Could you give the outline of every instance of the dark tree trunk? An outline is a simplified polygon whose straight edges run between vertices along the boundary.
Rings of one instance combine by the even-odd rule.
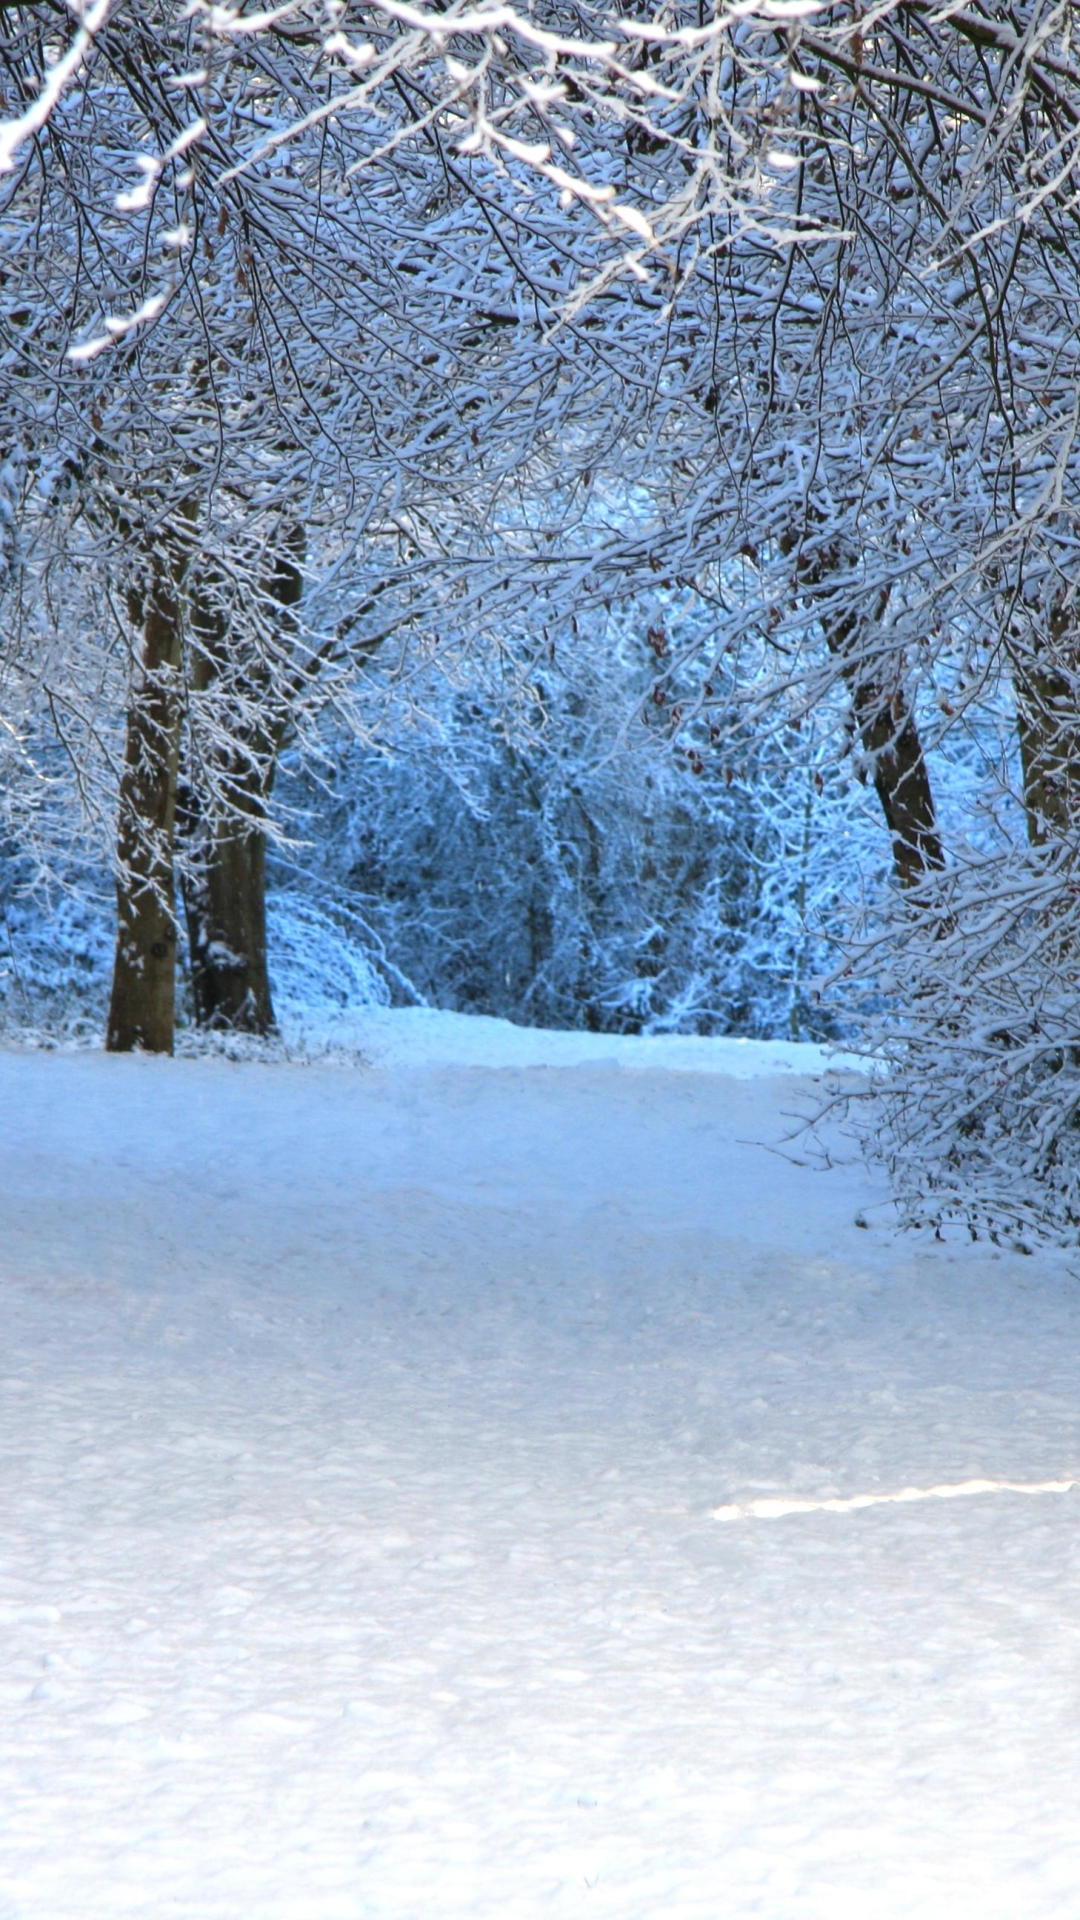
[[[200,1027],[225,1028],[264,1035],[275,1027],[268,967],[265,892],[266,838],[259,823],[268,795],[251,794],[252,827],[245,831],[232,822],[216,828],[196,816],[197,796],[189,790],[182,798],[182,829],[193,844],[182,887],[191,958],[195,1019]]]
[[[124,763],[119,798],[117,873],[118,930],[106,1039],[107,1051],[173,1052],[177,931],[174,915],[174,842],[180,713],[181,619],[176,577],[157,557],[142,612],[143,638],[141,661],[128,712]]]
[[[182,797],[180,827],[188,846],[182,885],[191,959],[195,1019],[199,1026],[267,1035],[275,1026],[268,966],[265,889],[266,851],[265,820],[281,741],[280,730],[269,720],[250,729],[230,764],[217,768],[229,790],[234,813],[226,821],[207,820],[196,783],[189,784]],[[221,609],[196,599],[191,615],[196,646],[192,681],[197,691],[206,689],[222,669],[228,644],[227,618]],[[303,529],[294,529],[286,538],[266,588],[284,616],[298,603],[302,589]],[[250,697],[259,697],[258,678],[253,674],[246,689]]]
[[[881,685],[845,670],[864,752],[871,764],[873,781],[890,836],[896,877],[902,887],[909,888],[944,866],[944,854],[938,830],[930,780],[915,719],[904,695],[888,695]]]
[[[917,724],[908,698],[886,654],[876,654],[867,644],[867,622],[849,607],[844,607],[827,585],[840,568],[841,556],[834,551],[818,549],[815,553],[801,553],[796,565],[799,582],[814,589],[815,607],[828,648],[840,663],[861,743],[890,837],[895,875],[902,888],[911,888],[945,865],[931,785]]]
[[[1033,847],[1072,833],[1080,816],[1080,710],[1077,703],[1077,668],[1062,649],[1070,637],[1075,652],[1075,638],[1060,615],[1051,618],[1051,645],[1046,658],[1016,657],[1014,663],[1017,719],[1028,836]]]

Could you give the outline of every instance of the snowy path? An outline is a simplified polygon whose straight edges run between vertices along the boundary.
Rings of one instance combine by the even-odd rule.
[[[792,1076],[738,1077],[769,1054],[624,1053],[503,1053],[513,1064],[454,1064],[453,1022],[440,1048],[384,1043],[371,1071],[0,1052],[0,1920],[528,1920],[545,1915],[630,1920],[845,1920],[965,1914],[1004,1920],[1080,1913],[1080,1491],[1015,1492],[718,1521],[715,1508],[769,1500],[816,1502],[984,1479],[1031,1483],[1080,1475],[1080,1286],[1064,1261],[901,1242],[853,1223],[874,1182],[854,1165],[813,1174],[765,1150],[809,1084]]]

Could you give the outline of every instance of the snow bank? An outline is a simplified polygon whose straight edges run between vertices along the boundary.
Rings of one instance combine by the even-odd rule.
[[[740,1079],[777,1074],[822,1075],[826,1070],[864,1072],[868,1064],[855,1055],[808,1042],[666,1035],[630,1036],[523,1027],[498,1018],[451,1013],[431,1008],[388,1008],[371,1006],[327,1018],[317,1026],[309,1019],[283,1019],[284,1036],[302,1045],[332,1047],[360,1053],[376,1064],[399,1067],[446,1065],[493,1068],[616,1066],[623,1069],[721,1074]]]

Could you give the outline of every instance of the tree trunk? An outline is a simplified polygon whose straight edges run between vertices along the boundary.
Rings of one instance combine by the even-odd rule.
[[[907,889],[917,885],[931,872],[941,870],[945,864],[930,779],[914,714],[907,696],[887,658],[877,658],[865,645],[865,623],[852,609],[830,604],[831,595],[825,594],[816,610],[829,651],[840,661],[842,676],[850,697],[859,736],[890,837],[894,869],[899,885]],[[800,553],[796,568],[800,582],[819,590],[838,569],[841,558],[834,550],[819,550],[812,554]]]
[[[275,1029],[268,965],[265,896],[266,839],[264,826],[280,745],[280,732],[269,725],[252,728],[231,766],[221,768],[236,812],[230,820],[208,821],[195,784],[183,794],[179,825],[190,850],[183,869],[182,888],[190,948],[196,1025],[266,1035]],[[225,613],[205,599],[193,603],[192,623],[196,646],[192,680],[196,691],[207,689],[224,663],[228,634]],[[302,593],[303,528],[287,532],[266,589],[286,617]],[[248,692],[257,698],[259,685],[253,676]]]
[[[1014,658],[1014,682],[1017,704],[1017,720],[1028,836],[1032,846],[1042,846],[1073,831],[1080,814],[1080,717],[1077,700],[1077,676],[1068,659],[1061,657],[1061,647],[1066,635],[1066,619],[1058,614],[1050,619],[1051,650],[1046,658],[1026,657]]]
[[[197,817],[198,796],[189,791],[183,796],[182,829],[193,843],[182,886],[191,958],[195,1019],[199,1027],[232,1029],[262,1035],[272,1032],[275,1025],[268,968],[265,893],[266,838],[258,823],[245,831],[232,822],[215,828]],[[263,814],[268,794],[251,793],[252,822]]]
[[[877,681],[860,677],[859,669],[843,670],[850,690],[863,749],[870,761],[873,781],[890,836],[896,877],[903,888],[915,886],[932,871],[940,871],[944,865],[943,849],[937,829],[932,790],[915,718],[903,693],[895,692],[890,696]]]
[[[144,608],[142,658],[128,713],[124,764],[119,797],[117,876],[118,931],[106,1039],[107,1051],[173,1052],[177,931],[173,912],[175,815],[180,714],[181,619],[176,574],[156,555]]]

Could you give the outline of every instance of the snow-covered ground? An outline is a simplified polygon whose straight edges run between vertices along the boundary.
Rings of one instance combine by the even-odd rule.
[[[0,1920],[525,1920],[548,1915],[630,1920],[867,1920],[963,1914],[1005,1920],[1080,1913],[1080,1491],[997,1491],[814,1510],[814,1503],[969,1481],[1068,1481],[1080,1472],[1080,1286],[1067,1259],[890,1238],[877,1182],[838,1144],[830,1169],[795,1164],[773,1149],[821,1083],[818,1050],[727,1042],[590,1040],[421,1015],[376,1013],[361,1036],[368,1065],[291,1065],[0,1051],[0,1501]]]

